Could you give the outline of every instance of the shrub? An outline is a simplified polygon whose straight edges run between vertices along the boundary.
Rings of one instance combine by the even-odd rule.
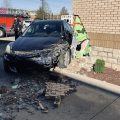
[[[93,67],[93,70],[98,73],[103,73],[105,69],[105,61],[100,59],[97,59],[96,62]]]

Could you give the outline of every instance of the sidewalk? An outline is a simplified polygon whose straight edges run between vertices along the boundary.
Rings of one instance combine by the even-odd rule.
[[[15,41],[15,37],[13,36],[9,37],[6,37],[0,38],[0,41],[7,41],[5,42],[9,41],[7,42],[12,41],[10,42],[14,41]]]

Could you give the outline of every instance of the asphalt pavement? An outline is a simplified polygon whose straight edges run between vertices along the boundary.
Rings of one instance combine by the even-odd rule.
[[[76,92],[68,96],[63,100],[61,105],[59,108],[55,109],[51,108],[48,113],[49,114],[44,114],[39,111],[32,110],[34,111],[34,114],[28,113],[27,111],[23,110],[15,114],[17,114],[15,120],[40,120],[38,119],[45,120],[86,120],[119,120],[120,116],[120,99],[118,95],[115,95],[111,93],[101,90],[97,88],[92,87],[81,83],[80,82]],[[11,82],[20,77],[23,79],[33,79],[38,78],[40,81],[39,76],[33,76],[22,74],[18,75],[12,74],[6,74],[4,71],[3,67],[2,58],[0,58],[0,85],[5,85],[9,86]],[[31,109],[33,109],[32,107]]]
[[[13,113],[17,116],[15,116],[15,120],[57,120],[119,120],[120,118],[120,98],[119,96],[97,88],[90,86],[84,84],[79,82],[79,84],[77,88],[77,92],[73,93],[65,98],[59,108],[54,109],[54,108],[49,109],[49,112],[46,114],[41,113],[41,111],[36,111],[35,109],[31,108],[31,109],[33,112],[32,113],[28,113],[26,110],[22,110],[16,113]],[[31,74],[34,74],[34,71],[29,74],[8,74],[4,72],[3,66],[2,57],[0,57],[0,87],[1,85],[5,85],[9,86],[13,80],[20,78],[23,80],[30,79],[34,80],[36,78],[42,82],[44,81],[42,80],[41,80],[39,76],[40,73],[33,75]],[[72,78],[73,81],[77,82],[79,81],[77,81]],[[46,77],[47,78],[46,74],[42,74]]]

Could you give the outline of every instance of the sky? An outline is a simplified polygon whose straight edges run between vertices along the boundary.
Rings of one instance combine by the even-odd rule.
[[[2,1],[10,1],[8,5],[9,5],[9,7],[28,10],[37,10],[41,5],[41,4],[40,0],[0,0],[0,7],[4,6],[4,2]],[[55,13],[59,13],[60,9],[64,6],[68,9],[69,13],[72,13],[72,0],[45,0],[48,4],[50,8],[52,11],[53,12]]]

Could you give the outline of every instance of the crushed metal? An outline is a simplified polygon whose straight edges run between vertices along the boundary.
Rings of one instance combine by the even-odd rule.
[[[38,50],[30,51],[16,51],[12,52],[13,57],[15,54],[16,58],[17,59],[21,59],[21,58],[25,60],[27,62],[31,62],[36,64],[36,63],[40,65],[44,65],[46,67],[52,67],[56,64],[58,63],[58,59],[60,55],[66,52],[69,47],[69,44],[67,42],[63,44],[62,43],[60,44],[54,44],[49,47],[49,49]]]

